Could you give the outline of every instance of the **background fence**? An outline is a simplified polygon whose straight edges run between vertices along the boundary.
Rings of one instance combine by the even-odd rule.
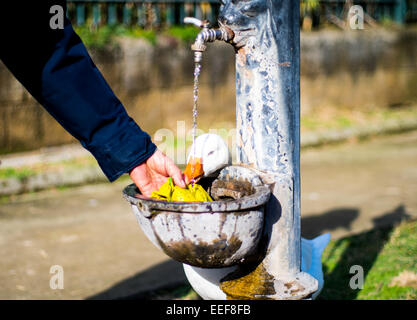
[[[80,25],[88,24],[93,26],[122,24],[127,25],[135,25],[147,28],[157,28],[183,24],[183,17],[192,16],[202,19],[207,19],[214,23],[218,14],[220,6],[220,0],[68,0],[68,16],[73,24]],[[417,0],[362,0],[360,1],[348,1],[348,3],[361,5],[368,15],[377,21],[390,20],[400,24],[417,22]],[[311,14],[316,22],[316,25],[326,20],[330,14],[342,19],[346,9],[346,0],[300,0],[311,12],[301,12],[301,16]]]
[[[70,0],[68,3],[68,15],[71,21],[77,25],[83,25],[87,23],[94,25],[101,25],[105,24],[110,25],[120,24],[131,25],[136,25],[147,28],[154,27],[160,27],[183,24],[184,17],[191,16],[201,19],[207,19],[214,23],[219,12],[220,0],[191,1],[183,0],[165,0],[137,1],[115,0]]]

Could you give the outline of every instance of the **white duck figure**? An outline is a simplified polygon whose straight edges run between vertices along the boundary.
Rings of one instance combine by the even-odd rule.
[[[202,177],[209,177],[232,162],[227,145],[219,135],[211,133],[206,134],[203,134],[197,137],[191,148],[190,152],[187,159],[187,165],[184,173],[187,184],[193,179],[197,181]]]
[[[231,163],[231,160],[227,146],[223,139],[216,134],[208,133],[199,136],[191,148],[186,169],[184,172],[188,184],[194,178],[195,182],[203,176],[207,177],[212,175],[219,170]],[[237,266],[222,268],[201,268],[183,264],[183,267],[187,278],[194,290],[205,300],[225,300],[226,296],[219,286],[221,279],[230,273],[236,270]],[[315,299],[323,288],[324,281],[322,269],[321,258],[323,252],[330,240],[330,234],[326,233],[311,240],[301,238],[301,271],[308,273],[318,281],[318,290],[312,294],[312,298]]]

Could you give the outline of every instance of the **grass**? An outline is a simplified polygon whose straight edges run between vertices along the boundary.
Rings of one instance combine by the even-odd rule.
[[[369,125],[382,123],[388,120],[397,120],[417,118],[417,105],[412,105],[399,108],[378,108],[367,110],[355,110],[351,108],[338,107],[326,108],[318,108],[306,114],[301,114],[300,122],[301,132],[307,132],[327,130],[337,130]]]
[[[318,299],[322,300],[380,300],[417,299],[417,221],[408,221],[394,227],[380,228],[367,232],[331,241],[322,256],[325,285]],[[187,300],[200,298],[188,284],[172,290],[164,290],[153,292],[152,299],[182,299]],[[364,283],[362,289],[351,289],[349,283],[352,276],[349,272],[352,265],[361,265],[364,271]],[[393,281],[397,278],[402,279],[404,283],[400,284]],[[415,275],[411,280],[407,280],[407,275]]]
[[[0,179],[3,179],[16,178],[21,181],[26,179],[31,176],[35,175],[36,173],[35,171],[29,168],[18,168],[20,169],[12,168],[3,168],[1,169],[0,170]]]
[[[60,171],[70,169],[76,169],[88,167],[97,166],[97,162],[90,156],[67,160],[55,162],[40,162],[32,165],[24,166],[18,168],[8,167],[4,168],[0,168],[0,181],[15,178],[22,182],[33,176],[47,172],[55,171]]]
[[[325,285],[319,299],[356,299],[360,300],[397,299],[417,299],[417,285],[410,283],[410,286],[393,285],[393,279],[406,270],[417,275],[417,221],[412,222],[404,223],[394,228],[390,227],[377,229],[331,242],[323,254],[323,264]],[[348,273],[351,265],[359,265],[363,267],[364,273],[364,280],[363,288],[354,290],[350,288],[349,282],[353,274]]]
[[[58,171],[69,168],[74,169],[83,168],[91,166],[96,166],[97,164],[96,160],[91,156],[86,156],[68,160],[64,160],[55,162],[41,162],[31,165],[24,166],[17,168],[4,168],[0,169],[0,178],[24,178],[48,171]]]
[[[95,29],[90,28],[85,26],[74,26],[74,30],[80,37],[86,46],[90,48],[101,49],[105,47],[111,43],[115,34],[114,32],[114,28],[107,26],[102,27]]]

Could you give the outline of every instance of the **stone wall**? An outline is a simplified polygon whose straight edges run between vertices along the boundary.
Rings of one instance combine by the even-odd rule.
[[[326,31],[306,33],[301,35],[301,110],[302,114],[318,112],[324,108],[343,108],[365,109],[399,107],[417,103],[417,31],[386,31],[380,30],[352,32]],[[95,62],[132,117],[138,122],[141,127],[152,135],[160,128],[177,129],[177,121],[185,121],[187,131],[191,126],[193,66],[192,53],[189,48],[172,38],[160,37],[155,47],[142,39],[122,38],[117,41],[117,46],[111,49],[90,52]],[[0,62],[0,153],[17,151],[74,142],[73,138],[60,127],[53,118],[36,103]],[[234,125],[235,109],[234,52],[232,47],[223,43],[210,44],[204,57],[200,85],[199,116],[199,127],[206,129],[211,128],[230,127]]]

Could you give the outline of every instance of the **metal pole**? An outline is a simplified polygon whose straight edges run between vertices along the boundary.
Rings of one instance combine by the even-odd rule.
[[[254,167],[262,172],[266,183],[271,185],[273,195],[266,209],[265,242],[265,256],[261,263],[252,269],[242,271],[241,275],[234,275],[223,282],[252,280],[257,279],[259,285],[241,286],[238,290],[247,292],[236,292],[238,285],[227,285],[222,288],[229,297],[244,298],[299,299],[307,297],[317,289],[317,281],[309,275],[300,271],[300,174],[299,151],[300,139],[299,62],[299,1],[285,0],[275,0],[233,1],[227,0],[220,13],[219,21],[235,32],[233,43],[236,50],[236,102],[237,124],[237,161]]]

